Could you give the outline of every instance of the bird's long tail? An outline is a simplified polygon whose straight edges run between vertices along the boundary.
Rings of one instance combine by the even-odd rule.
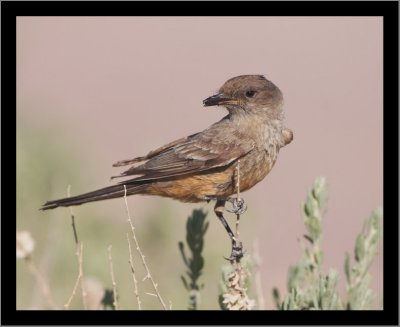
[[[48,201],[42,206],[41,210],[45,210],[52,209],[59,207],[64,207],[80,205],[85,203],[97,201],[122,197],[125,195],[124,185],[118,184],[119,185],[114,185],[90,192],[76,196],[56,200]],[[131,185],[127,184],[126,187],[126,195],[129,195],[141,193],[146,187],[146,185],[136,185],[138,184]]]

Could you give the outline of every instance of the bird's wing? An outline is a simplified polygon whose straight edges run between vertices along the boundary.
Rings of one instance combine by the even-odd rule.
[[[156,150],[151,152],[146,156],[120,162],[115,165],[121,166],[127,162],[132,163],[136,163],[147,160],[145,163],[130,168],[117,177],[125,177],[133,175],[141,175],[128,181],[130,182],[169,178],[194,172],[206,171],[216,168],[225,166],[240,158],[252,150],[255,146],[253,142],[242,142],[246,144],[238,144],[237,140],[240,139],[237,131],[230,131],[226,129],[210,128],[203,132],[186,137],[170,143]],[[236,137],[232,139],[232,133],[236,133]],[[126,183],[127,181],[121,182]]]
[[[124,166],[148,160],[169,149],[178,144],[184,143],[185,142],[190,138],[195,136],[197,134],[193,134],[193,135],[187,137],[181,138],[169,143],[154,150],[148,153],[146,156],[136,157],[132,159],[125,160],[119,161],[113,164],[113,168],[114,167]]]

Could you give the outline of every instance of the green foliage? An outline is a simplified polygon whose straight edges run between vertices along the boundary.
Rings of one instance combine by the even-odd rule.
[[[276,308],[276,309],[280,309],[281,305],[282,301],[281,303],[281,296],[279,290],[277,288],[273,288],[272,294],[274,303]]]
[[[196,208],[188,218],[186,226],[186,241],[192,255],[191,259],[186,256],[183,242],[179,242],[179,247],[184,263],[188,270],[186,271],[189,281],[182,274],[181,278],[185,288],[189,293],[189,310],[197,310],[200,302],[200,294],[199,290],[205,286],[203,285],[198,285],[198,280],[201,275],[204,264],[204,259],[201,254],[204,242],[204,237],[209,225],[205,220],[207,214],[201,210],[196,210]]]
[[[320,177],[315,180],[312,190],[308,193],[306,201],[303,207],[303,215],[304,223],[308,233],[304,237],[311,243],[312,247],[309,251],[306,247],[305,249],[306,253],[305,261],[310,267],[310,269],[319,269],[322,263],[323,255],[320,247],[322,239],[322,217],[325,210],[327,194],[326,189],[326,183],[325,178]]]
[[[372,292],[369,288],[371,278],[368,270],[376,254],[377,247],[382,236],[382,229],[380,221],[382,217],[382,209],[375,210],[365,224],[362,232],[357,238],[354,253],[355,264],[350,266],[350,257],[347,253],[345,260],[345,272],[347,280],[347,288],[348,302],[342,301],[337,293],[338,272],[331,268],[326,276],[321,270],[323,255],[321,247],[322,235],[322,219],[325,208],[327,195],[325,178],[319,176],[314,183],[312,190],[308,193],[306,201],[303,207],[303,217],[307,233],[304,237],[308,244],[302,244],[303,253],[299,263],[290,267],[288,275],[288,285],[289,293],[281,303],[278,289],[273,289],[273,297],[277,308],[284,310],[315,310],[370,309],[372,304]]]
[[[369,287],[371,281],[371,277],[368,270],[372,263],[373,259],[377,253],[377,248],[383,232],[382,229],[381,222],[383,214],[382,208],[376,208],[365,223],[362,231],[357,238],[354,251],[354,263],[351,267],[350,259],[350,255],[346,253],[345,263],[344,268],[346,276],[347,285],[346,286],[348,297],[346,308],[350,310],[356,310],[369,309],[373,302],[373,294]]]
[[[290,291],[288,295],[281,304],[280,308],[284,310],[324,310],[341,309],[342,305],[336,290],[336,286],[338,281],[338,275],[335,270],[331,270],[327,275],[323,275],[321,271],[321,267],[323,259],[323,253],[321,248],[322,236],[322,218],[325,211],[326,201],[327,195],[325,178],[320,177],[315,180],[312,190],[308,193],[306,201],[303,207],[303,218],[307,233],[304,237],[308,244],[302,243],[303,254],[299,263],[289,268],[288,287]]]

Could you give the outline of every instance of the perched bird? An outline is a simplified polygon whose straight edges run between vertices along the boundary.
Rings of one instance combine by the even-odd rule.
[[[237,213],[245,211],[244,203],[231,196],[236,194],[239,186],[241,192],[246,191],[262,180],[270,172],[276,161],[280,148],[291,142],[293,138],[293,132],[283,125],[283,96],[278,87],[261,75],[242,75],[230,79],[220,88],[218,94],[209,97],[203,101],[204,106],[224,106],[228,111],[228,115],[201,132],[176,140],[148,153],[147,155],[117,162],[113,167],[132,165],[129,169],[114,178],[129,178],[117,184],[80,195],[46,202],[43,206],[43,210],[72,206],[90,202],[121,197],[135,194],[164,196],[186,202],[216,201],[214,211],[223,224],[232,240],[232,251],[231,258],[239,258],[242,254],[242,249],[223,216],[226,201],[232,202]]]

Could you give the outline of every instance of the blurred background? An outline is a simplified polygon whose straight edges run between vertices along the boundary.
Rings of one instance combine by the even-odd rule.
[[[263,74],[280,88],[284,94],[286,125],[294,131],[294,142],[281,150],[277,163],[266,179],[244,194],[249,209],[241,221],[241,237],[248,252],[253,253],[257,241],[262,262],[260,270],[266,309],[273,309],[272,288],[277,287],[285,296],[288,268],[299,261],[301,253],[300,240],[305,232],[301,206],[316,176],[326,176],[328,185],[328,209],[323,222],[324,271],[335,267],[340,273],[340,290],[344,295],[345,281],[343,269],[345,252],[353,253],[355,239],[372,210],[383,203],[383,59],[382,18],[375,17],[33,17],[18,17],[17,22],[17,230],[30,230],[35,242],[33,260],[49,285],[54,301],[62,308],[71,294],[79,271],[69,209],[63,208],[44,212],[38,210],[45,201],[67,196],[67,186],[71,184],[71,194],[75,195],[112,184],[109,177],[121,173],[111,165],[116,161],[142,155],[172,140],[203,130],[226,114],[222,107],[203,108],[202,100],[215,93],[228,78],[243,74]],[[186,219],[195,207],[208,211],[209,229],[205,237],[202,302],[201,309],[218,309],[218,281],[230,250],[230,243],[224,229],[213,213],[213,204],[185,204],[165,198],[134,196],[128,202],[140,244],[161,293],[173,309],[186,309],[188,298],[180,277],[185,271],[177,243],[185,240]],[[107,247],[112,244],[114,270],[122,309],[136,309],[126,236],[129,231],[124,199],[117,199],[74,207],[79,240],[83,242],[83,270],[86,277],[107,288],[111,287]],[[46,303],[25,262],[18,260],[17,265],[17,309],[44,309]],[[150,309],[160,309],[157,298],[143,294],[152,291],[149,281],[142,281],[145,274],[136,253],[134,260],[143,307]],[[382,296],[382,246],[371,269],[373,291]],[[82,308],[78,294],[70,308]],[[235,217],[229,214],[229,221],[233,224]]]

